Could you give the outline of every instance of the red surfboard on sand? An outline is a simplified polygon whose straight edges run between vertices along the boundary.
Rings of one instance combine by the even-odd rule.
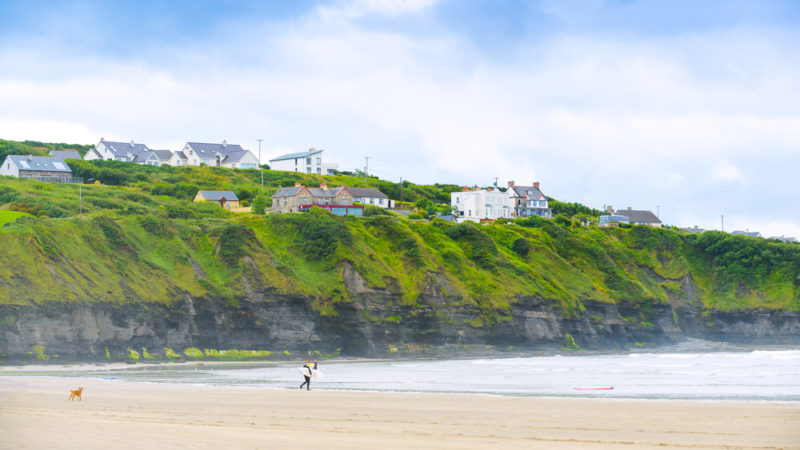
[[[587,390],[613,390],[615,386],[609,386],[605,387],[574,387],[575,390],[582,390],[580,391]]]

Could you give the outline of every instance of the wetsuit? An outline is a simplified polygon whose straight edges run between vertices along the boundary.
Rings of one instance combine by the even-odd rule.
[[[308,375],[304,375],[305,380],[300,386],[300,390],[305,385],[307,386],[307,390],[310,390],[310,385],[311,377]],[[306,364],[302,367],[308,369],[310,374],[310,372],[311,368]]]

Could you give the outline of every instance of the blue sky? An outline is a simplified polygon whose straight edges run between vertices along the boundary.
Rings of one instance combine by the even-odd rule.
[[[664,1],[550,0],[546,1],[392,0],[345,0],[337,1],[142,1],[138,2],[0,1],[0,138],[95,143],[101,138],[143,142],[154,148],[178,149],[184,141],[237,142],[255,151],[262,138],[262,160],[316,146],[344,169],[361,168],[367,155],[371,172],[385,179],[480,185],[540,182],[547,195],[600,208],[604,205],[656,210],[668,224],[718,229],[724,214],[726,230],[749,229],[768,235],[800,235],[800,45],[800,1]]]

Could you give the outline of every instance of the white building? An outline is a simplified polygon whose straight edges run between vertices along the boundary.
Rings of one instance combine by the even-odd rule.
[[[270,168],[272,170],[299,172],[313,174],[334,175],[338,168],[338,164],[334,163],[323,163],[321,154],[325,151],[311,148],[306,152],[294,153],[283,155],[273,159],[269,160]]]
[[[355,188],[351,187],[347,188],[353,196],[353,201],[365,205],[372,205],[384,208],[392,208],[394,205],[393,201],[384,193],[377,189],[373,188]]]
[[[258,168],[258,159],[253,153],[235,144],[228,144],[224,139],[221,144],[211,143],[207,143],[187,142],[178,155],[173,155],[170,162],[176,165],[187,165],[196,165],[204,164],[210,166],[214,166],[238,169]]]
[[[112,160],[128,162],[136,162],[144,164],[158,165],[158,156],[153,154],[147,145],[139,143],[133,141],[127,142],[107,141],[102,137],[99,143],[85,154],[84,160]]]
[[[455,209],[456,221],[460,223],[466,221],[480,222],[482,220],[495,220],[501,218],[511,218],[513,210],[507,194],[496,189],[483,189],[469,190],[465,187],[461,192],[451,192],[451,207]]]

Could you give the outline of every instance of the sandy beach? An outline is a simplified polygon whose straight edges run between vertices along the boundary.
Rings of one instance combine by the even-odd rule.
[[[378,447],[399,448],[800,448],[800,402],[677,401],[506,397],[476,395],[380,393],[241,388],[107,381],[102,379],[0,375],[0,447],[12,449],[161,448],[371,448]],[[85,388],[82,402],[68,402],[68,390],[80,385]]]

